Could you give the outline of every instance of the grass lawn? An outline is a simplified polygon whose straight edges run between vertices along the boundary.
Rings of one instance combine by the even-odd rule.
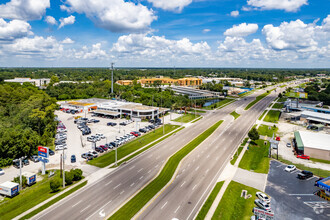
[[[284,105],[281,103],[275,103],[272,108],[278,109],[282,109]]]
[[[236,119],[241,115],[235,112],[237,111],[234,111],[229,114],[231,115]]]
[[[330,161],[328,160],[319,159],[315,158],[310,158],[311,161],[317,162],[321,163],[330,164]]]
[[[196,108],[196,114],[197,113],[206,113],[206,111],[201,110],[197,110]],[[187,110],[190,111],[188,112],[194,113],[195,111],[194,109]]]
[[[243,141],[241,145],[241,146],[245,146],[249,139],[247,136]]]
[[[197,114],[196,115],[192,113],[186,113],[188,114],[183,114],[183,115],[171,121],[180,122],[187,123],[201,116]]]
[[[277,122],[279,119],[281,112],[276,110],[270,110],[267,114],[264,119],[265,122],[277,123]]]
[[[23,219],[29,219],[40,212],[64,198],[69,195],[81,188],[87,184],[87,180],[86,180],[68,191],[59,196],[45,204],[37,209],[26,215],[19,219],[25,220]]]
[[[216,184],[211,193],[205,202],[203,206],[199,212],[195,220],[201,220],[205,219],[206,216],[209,210],[218,194],[221,188],[224,183],[224,181],[221,181]]]
[[[242,159],[239,164],[240,168],[259,173],[268,173],[269,169],[269,160],[268,156],[269,146],[269,141],[266,146],[265,144],[264,146],[264,140],[259,139],[256,142],[257,145],[249,144],[249,149],[245,151],[245,154],[244,154]]]
[[[211,220],[225,219],[226,220],[249,220],[252,215],[252,210],[254,206],[255,195],[258,190],[254,188],[243,185],[234,181],[231,181],[226,190]],[[247,199],[241,197],[242,190],[247,190],[247,193],[252,195],[252,197]]]
[[[0,219],[11,219],[32,208],[42,202],[55,195],[60,191],[52,194],[49,183],[51,179],[55,178],[59,178],[59,171],[57,171],[55,175],[49,178],[45,175],[44,179],[31,186],[26,188],[18,195],[12,198],[7,198],[3,200],[0,204]]]
[[[283,97],[279,99],[278,102],[285,102],[287,99],[287,97]]]
[[[124,157],[141,148],[155,140],[162,137],[163,135],[163,127],[159,127],[159,128],[155,130],[155,132],[151,131],[148,133],[142,136],[137,138],[130,142],[118,148],[117,153],[117,159],[119,160]],[[107,153],[88,162],[87,163],[101,168],[105,167],[115,162],[115,150],[111,150],[111,151]],[[167,134],[179,127],[180,126],[174,125],[170,125],[166,124],[165,127],[165,134]]]
[[[272,90],[269,90],[269,92],[266,92],[256,97],[256,99],[248,104],[245,108],[245,110],[247,110],[253,106],[255,104],[265,97],[270,94]]]
[[[219,121],[212,126],[190,142],[170,157],[157,177],[152,181],[136,195],[123,206],[113,215],[108,219],[116,219],[114,220],[123,219],[130,219],[145,206],[146,203],[151,199],[170,181],[178,166],[180,161],[189,153],[193,150],[208,137],[218,128],[223,121]]]
[[[274,132],[275,135],[275,137],[278,130],[278,127],[270,126],[265,125],[261,124],[258,129],[258,133],[263,136],[265,136],[272,137]],[[271,129],[268,128],[270,127]]]
[[[259,120],[261,120],[263,116],[264,116],[267,111],[266,109],[258,119]]]
[[[229,103],[230,102],[234,100],[235,99],[225,99],[221,101],[213,104],[209,106],[203,107],[202,108],[207,110],[211,110],[216,108],[220,108],[219,107]]]
[[[234,165],[238,157],[243,149],[243,147],[239,147],[235,154],[234,155],[233,159],[229,162],[233,165]]]
[[[295,165],[298,169],[311,171],[315,175],[326,178],[326,177],[330,176],[330,172],[329,170],[325,170],[316,168],[311,168],[299,163],[300,164],[294,163],[285,159],[283,159],[279,154],[278,160],[289,165]],[[272,155],[272,156],[275,160],[276,156],[276,155]]]

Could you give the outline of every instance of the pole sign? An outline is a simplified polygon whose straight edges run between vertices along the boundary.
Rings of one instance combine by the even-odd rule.
[[[49,156],[49,151],[48,147],[38,146],[38,156],[42,157],[43,158],[48,158]]]
[[[259,220],[257,219],[273,220],[274,218],[274,212],[270,211],[268,211],[255,207],[254,206],[253,213],[254,213],[256,218],[254,219]]]
[[[290,92],[286,95],[289,97],[296,98],[302,98],[307,99],[308,98],[308,94],[303,92]]]

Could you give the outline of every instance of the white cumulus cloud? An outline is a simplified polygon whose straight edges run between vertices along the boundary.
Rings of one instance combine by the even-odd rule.
[[[3,41],[12,41],[18,38],[21,38],[27,36],[27,35],[33,33],[30,31],[31,27],[30,24],[25,21],[19,20],[14,20],[7,22],[4,19],[0,18],[0,42]]]
[[[203,29],[203,33],[207,33],[211,31],[211,29]]]
[[[239,12],[237,9],[236,11],[233,11],[229,14],[233,17],[235,17],[239,16]]]
[[[90,50],[87,46],[83,46],[83,47],[81,50],[74,53],[75,58],[80,59],[98,59],[107,58],[108,56],[106,52],[106,51],[101,49],[101,43],[99,43],[92,45],[92,47]]]
[[[66,44],[72,44],[75,42],[73,40],[67,37],[62,41],[61,42],[61,43]]]
[[[280,10],[284,10],[288,12],[295,12],[301,7],[308,4],[308,0],[248,0],[247,3],[248,5],[252,7],[251,9],[270,10],[276,9]],[[248,8],[244,6],[244,10],[248,10]]]
[[[50,16],[46,16],[45,20],[47,24],[54,25],[58,24],[57,23],[56,19],[54,17]]]
[[[66,25],[70,25],[75,23],[75,16],[71,15],[68,17],[64,18],[60,18],[59,22],[60,21],[59,29],[65,26]]]
[[[30,20],[38,20],[42,18],[46,11],[46,9],[50,7],[50,0],[10,0],[12,1],[0,5],[0,17],[8,19]]]
[[[172,11],[177,12],[181,12],[183,8],[190,4],[191,4],[192,0],[146,0],[151,3],[152,3],[154,7],[160,8],[164,10]]]
[[[238,25],[235,25],[231,28],[226,30],[224,33],[224,35],[228,36],[232,36],[241,37],[247,36],[254,33],[258,30],[258,25],[256,24],[250,24],[242,23]]]
[[[62,10],[66,10],[70,12],[75,12],[84,14],[95,23],[95,25],[103,28],[113,32],[140,32],[149,30],[149,25],[157,18],[154,14],[153,10],[149,9],[141,4],[140,3],[136,4],[122,0],[66,0],[64,6],[60,6]]]

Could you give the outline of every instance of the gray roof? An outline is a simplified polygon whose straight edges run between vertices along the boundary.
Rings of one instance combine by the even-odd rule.
[[[330,151],[330,134],[318,133],[303,131],[299,131],[300,136],[304,146],[304,148],[312,148],[317,149],[326,150]]]

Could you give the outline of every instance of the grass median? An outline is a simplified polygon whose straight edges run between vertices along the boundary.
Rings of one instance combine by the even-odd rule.
[[[252,106],[258,102],[262,99],[270,94],[272,90],[268,90],[268,91],[256,97],[256,99],[248,104],[245,108],[245,110],[247,110],[252,107]]]
[[[181,160],[188,154],[193,150],[215,131],[220,125],[224,121],[219,121],[212,126],[190,142],[170,157],[165,165],[162,170],[157,177],[153,180],[137,194],[123,206],[115,213],[109,219],[117,220],[120,219],[130,219],[134,217],[162,188],[170,181],[174,174]]]
[[[269,126],[261,124],[258,129],[258,133],[263,136],[265,136],[272,137],[274,133],[275,137],[278,130],[278,127],[274,126],[276,127],[272,126]]]
[[[239,147],[234,155],[232,160],[229,162],[233,165],[234,165],[236,161],[238,158],[238,157],[243,149],[243,147]]]
[[[143,147],[152,142],[163,136],[163,127],[160,127],[154,131],[150,131],[149,133],[137,138],[130,142],[118,148],[117,153],[117,159],[119,160],[124,157]],[[115,162],[115,151],[113,150],[109,152],[104,154],[103,155],[92,160],[87,162],[88,164],[96,166],[102,168],[107,166]],[[180,126],[174,125],[170,125],[166,124],[165,127],[165,134],[167,134],[178,128]]]
[[[204,220],[206,216],[214,201],[218,194],[221,189],[221,188],[224,183],[224,181],[221,181],[216,184],[211,193],[205,202],[203,206],[199,212],[196,218],[196,220]]]
[[[207,110],[211,110],[224,106],[230,102],[234,100],[235,99],[225,99],[223,100],[222,100],[218,102],[212,104],[208,106],[202,107],[202,108]]]
[[[254,188],[238,183],[234,181],[231,181],[226,190],[219,204],[212,217],[212,220],[223,219],[240,220],[244,219],[247,220],[251,218],[252,212],[253,207],[255,207],[254,202],[255,195],[258,190]],[[252,197],[247,199],[241,197],[242,190],[247,190],[247,193],[252,195]]]
[[[281,103],[276,103],[271,107],[277,109],[282,109],[284,105]]]
[[[230,115],[232,115],[235,119],[235,120],[241,115],[239,114],[235,111],[231,112]]]
[[[87,180],[83,182],[71,189],[61,195],[57,197],[45,204],[33,211],[26,215],[19,219],[22,219],[20,220],[29,219],[47,208],[64,198],[69,195],[81,188],[87,184]]]
[[[277,123],[277,122],[279,119],[281,112],[276,110],[270,110],[267,114],[264,119],[265,122]]]
[[[268,154],[269,148],[269,144],[268,140],[266,145],[264,145],[264,140],[258,139],[260,140],[255,141],[255,145],[252,141],[249,145],[248,150],[246,150],[244,155],[243,155],[242,159],[239,164],[240,168],[259,173],[268,173],[269,169],[269,161]]]
[[[185,114],[171,121],[180,122],[187,123],[193,120],[198,118],[199,117],[201,116],[197,114],[196,115],[192,113],[189,113]]]

